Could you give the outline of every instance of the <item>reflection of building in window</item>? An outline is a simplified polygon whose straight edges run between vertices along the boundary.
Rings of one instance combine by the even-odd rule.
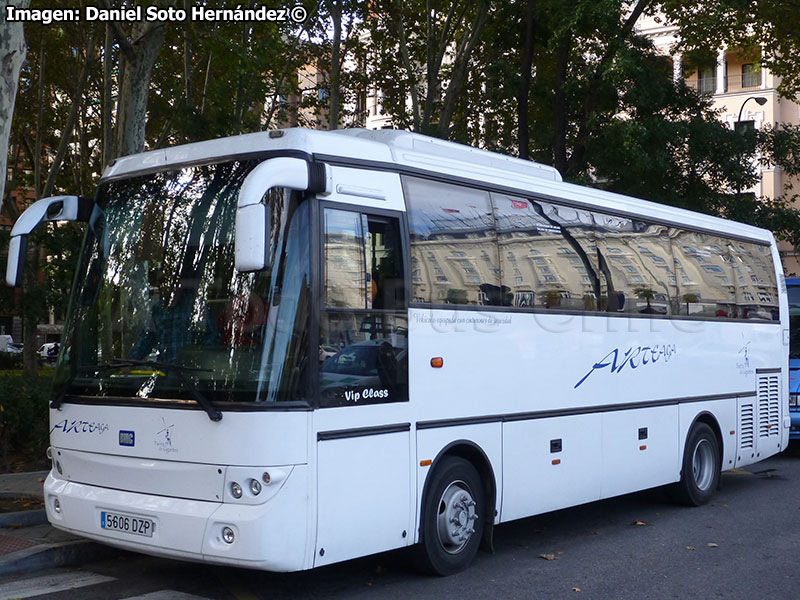
[[[737,306],[747,302],[749,318],[762,318],[769,310],[753,311],[752,300],[745,300],[740,271],[758,269],[761,277],[752,274],[754,284],[768,293],[758,296],[764,309],[776,308],[764,299],[775,296],[776,282],[770,267],[769,247],[732,241],[719,237],[586,210],[569,208],[542,201],[512,197],[470,189],[460,205],[455,200],[461,190],[455,185],[425,181],[408,184],[413,178],[404,178],[411,227],[412,253],[419,258],[422,283],[415,281],[414,297],[416,301],[497,305],[568,310],[643,312],[651,314],[687,314],[713,318],[727,318],[745,315]],[[447,279],[439,288],[431,278],[439,275]],[[412,193],[423,194],[422,199],[411,197]],[[488,218],[494,214],[494,225]]]

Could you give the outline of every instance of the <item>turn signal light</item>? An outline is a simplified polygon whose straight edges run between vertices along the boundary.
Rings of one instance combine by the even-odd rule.
[[[433,368],[442,368],[443,366],[443,358],[441,357],[435,357],[431,358],[430,363]]]

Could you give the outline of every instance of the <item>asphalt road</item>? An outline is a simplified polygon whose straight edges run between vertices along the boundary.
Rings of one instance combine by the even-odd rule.
[[[667,598],[784,599],[800,598],[800,448],[791,448],[789,452],[743,470],[723,474],[723,488],[706,507],[687,508],[674,505],[662,490],[652,490],[505,524],[495,530],[495,554],[480,553],[470,570],[445,579],[415,574],[401,553],[388,553],[302,573],[274,574],[192,564],[128,554],[115,559],[86,565],[78,572],[51,571],[0,581],[0,599],[11,595],[10,583],[35,592],[45,580],[76,581],[71,589],[34,596],[56,600],[144,598],[148,600],[204,598],[237,600],[316,597],[385,599],[412,598],[534,598],[663,599]]]

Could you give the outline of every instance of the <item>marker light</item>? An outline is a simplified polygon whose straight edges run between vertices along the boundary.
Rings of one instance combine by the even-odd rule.
[[[443,358],[441,357],[435,357],[431,358],[430,363],[433,368],[442,368],[443,364]]]
[[[237,499],[241,498],[243,494],[241,486],[236,482],[232,482],[231,484],[231,488],[230,490],[233,497]]]
[[[235,536],[233,530],[229,527],[225,526],[222,530],[222,538],[225,543],[230,544],[234,543]]]
[[[261,483],[255,479],[251,479],[250,482],[250,490],[253,495],[256,496],[261,492],[262,488]]]

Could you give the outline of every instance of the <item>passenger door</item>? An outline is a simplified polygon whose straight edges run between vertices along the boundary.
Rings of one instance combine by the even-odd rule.
[[[410,429],[408,410],[408,325],[405,277],[405,246],[403,242],[401,214],[387,212],[366,212],[330,205],[321,205],[321,286],[319,358],[319,408],[314,415],[317,434],[317,536],[315,567],[407,545],[414,536],[410,534],[413,522]]]

